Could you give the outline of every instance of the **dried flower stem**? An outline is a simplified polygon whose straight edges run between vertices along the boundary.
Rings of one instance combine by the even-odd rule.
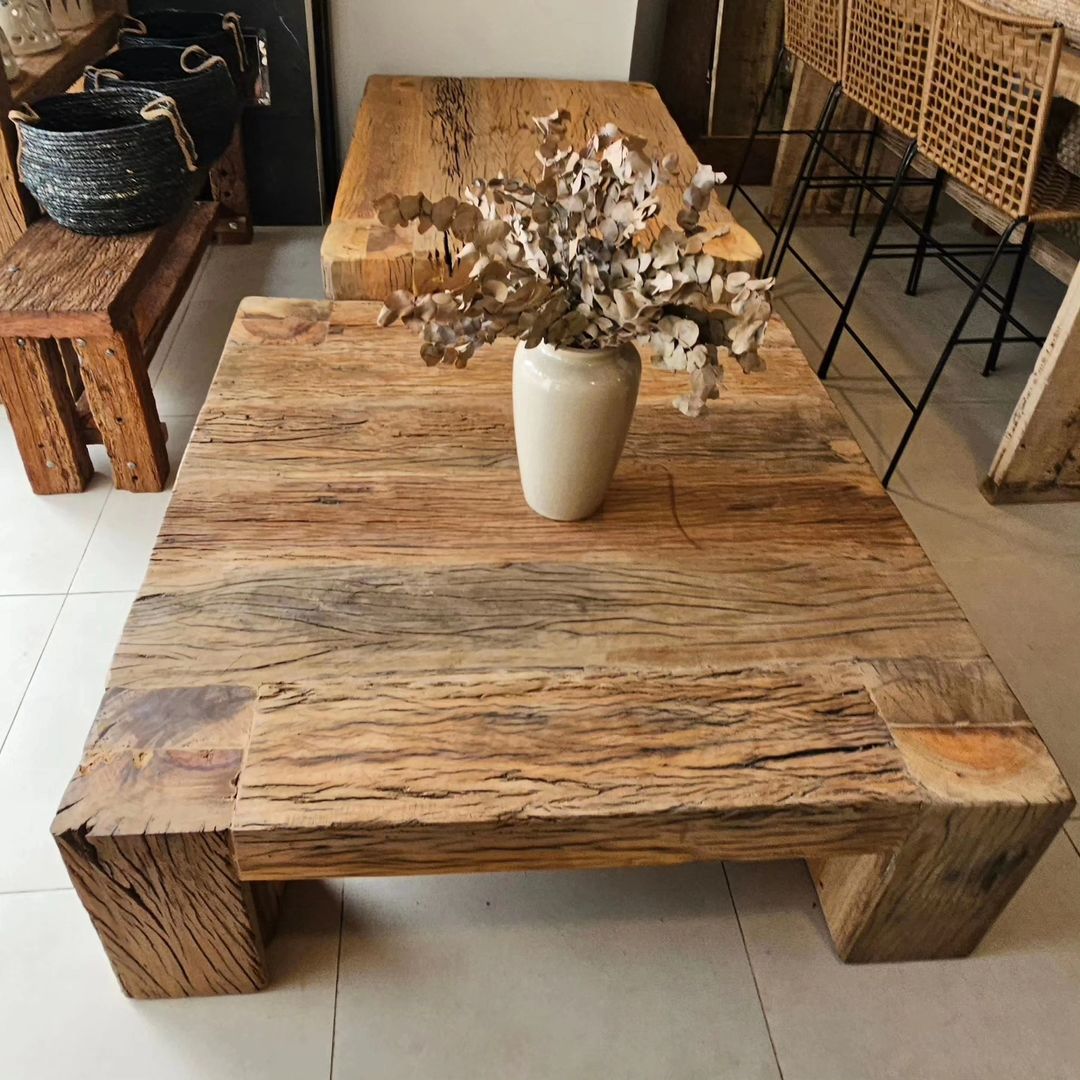
[[[772,310],[768,294],[773,283],[740,271],[729,273],[706,249],[707,243],[727,230],[702,229],[699,222],[723,176],[702,164],[686,190],[675,230],[665,225],[649,244],[649,224],[660,211],[656,191],[670,181],[677,162],[673,154],[658,162],[647,154],[645,141],[607,124],[578,151],[561,144],[569,114],[562,110],[534,121],[543,137],[536,154],[543,170],[535,184],[502,177],[470,183],[460,200],[450,195],[433,204],[425,195],[385,195],[377,204],[378,219],[389,228],[415,224],[421,233],[433,228],[443,233],[448,253],[450,236],[464,245],[441,279],[424,295],[400,289],[388,297],[378,319],[382,326],[399,319],[422,334],[421,355],[426,363],[465,366],[478,347],[506,335],[533,347],[544,341],[555,347],[606,348],[629,342],[651,346],[657,367],[688,373],[691,392],[674,403],[686,415],[698,416],[718,393],[723,374],[721,359],[731,354],[747,372],[763,366],[758,354]]]

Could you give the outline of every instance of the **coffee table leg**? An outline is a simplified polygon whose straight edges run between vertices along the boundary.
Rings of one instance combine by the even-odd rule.
[[[67,790],[52,829],[74,885],[96,929],[125,992],[136,998],[182,997],[250,992],[267,983],[265,945],[274,927],[281,886],[241,882],[235,863],[231,833],[236,784],[250,720],[252,695],[246,691],[209,687],[158,691],[110,691],[101,706],[80,765]]]
[[[840,957],[853,963],[964,957],[974,949],[1028,875],[1068,817],[1074,802],[1050,755],[1034,730],[1027,726],[976,727],[894,727],[892,733],[912,776],[926,790],[927,804],[903,846],[894,853],[838,857],[810,863],[823,908]]]

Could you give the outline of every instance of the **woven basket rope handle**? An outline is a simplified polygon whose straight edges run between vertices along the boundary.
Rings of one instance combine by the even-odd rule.
[[[198,168],[196,152],[192,138],[181,117],[175,99],[166,95],[160,95],[149,102],[139,111],[142,118],[148,121],[152,121],[164,118],[169,120],[172,125],[177,142],[184,157],[189,172],[194,172]]]
[[[148,32],[146,24],[141,20],[126,13],[123,17],[121,29],[143,36],[147,36]]]
[[[199,45],[189,45],[182,53],[180,59],[180,66],[185,73],[192,74],[197,74],[219,65],[227,69],[228,65],[224,58],[218,55],[211,55]],[[197,66],[191,67],[187,66],[189,59],[195,57],[203,57],[202,61]]]
[[[240,16],[234,12],[228,12],[223,17],[222,23],[223,29],[230,30],[235,38],[241,70],[246,71],[247,67],[246,56],[246,52],[240,27]]]
[[[28,104],[22,102],[19,106],[9,110],[8,116],[10,120],[16,123],[34,123],[40,120],[40,115]]]
[[[18,107],[11,109],[8,114],[9,119],[16,124],[28,123],[32,124],[40,120],[39,114],[28,104],[22,102]],[[23,140],[20,133],[16,155],[16,169],[18,178],[21,183],[25,182],[23,167]]]
[[[122,81],[125,77],[122,72],[108,68],[100,68],[90,65],[85,68],[85,75],[92,78]]]

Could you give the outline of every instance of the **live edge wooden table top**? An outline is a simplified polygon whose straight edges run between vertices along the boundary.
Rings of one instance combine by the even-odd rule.
[[[294,878],[666,864],[695,860],[809,858],[839,953],[854,961],[951,956],[971,951],[1064,822],[1073,803],[1054,762],[880,484],[782,323],[772,327],[763,375],[736,374],[706,418],[690,422],[670,406],[678,378],[647,367],[624,459],[602,513],[585,523],[553,523],[531,513],[520,495],[511,424],[511,343],[498,344],[461,371],[423,368],[409,332],[374,327],[377,304],[250,299],[243,303],[187,452],[143,587],[119,644],[107,693],[53,831],[126,991],[143,997],[257,990],[267,979],[264,953],[280,882]]]
[[[336,299],[382,299],[399,287],[421,290],[446,257],[442,233],[386,229],[378,221],[373,204],[388,191],[400,194],[422,192],[434,201],[448,194],[459,195],[463,186],[480,177],[533,175],[537,170],[537,134],[531,118],[565,108],[572,114],[567,137],[577,146],[607,121],[647,139],[655,154],[678,153],[679,169],[676,183],[660,192],[661,212],[653,227],[674,226],[683,190],[699,164],[654,87],[645,84],[534,79],[478,79],[380,75],[369,77],[322,249],[325,294]],[[702,222],[711,227],[730,226],[730,233],[711,242],[707,250],[735,269],[756,270],[761,260],[760,246],[723,206],[715,205]]]

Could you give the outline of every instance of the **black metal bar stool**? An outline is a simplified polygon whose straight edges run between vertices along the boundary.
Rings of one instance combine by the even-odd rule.
[[[754,125],[731,183],[727,204],[730,209],[737,194],[741,194],[756,213],[774,232],[776,239],[762,270],[767,275],[780,239],[788,230],[799,185],[792,187],[779,228],[773,227],[768,214],[756,204],[742,184],[742,179],[755,142],[761,136],[801,136],[808,140],[799,173],[800,177],[815,168],[824,139],[830,135],[867,135],[862,129],[831,130],[831,124],[841,97],[841,79],[846,0],[785,0],[784,38],[755,118]],[[766,111],[775,93],[784,65],[791,59],[799,60],[831,84],[830,94],[814,128],[790,128],[766,129],[762,127]]]
[[[1080,221],[1080,180],[1042,153],[1065,32],[1059,23],[1002,14],[968,0],[939,0],[918,138],[921,149],[928,159],[1011,219],[978,279],[928,381],[883,478],[888,484],[942,373],[957,345],[984,339],[963,339],[963,331],[977,303],[985,296],[991,275],[1017,229],[1022,233],[984,371],[992,371],[1003,343],[1025,263],[1038,223]]]

